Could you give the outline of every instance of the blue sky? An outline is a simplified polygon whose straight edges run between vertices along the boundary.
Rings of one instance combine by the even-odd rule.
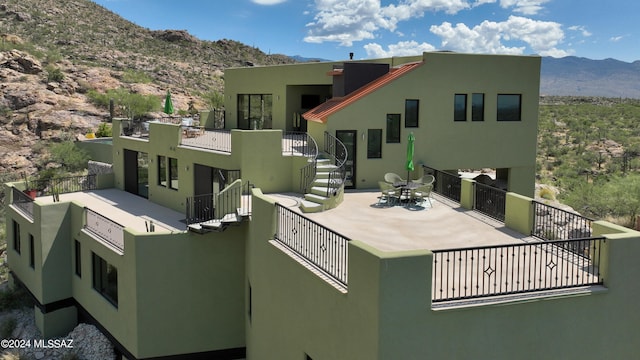
[[[153,30],[168,29],[186,30],[193,35],[204,40],[232,39],[258,48],[267,53],[275,53],[333,60],[345,60],[352,51],[355,59],[413,55],[434,50],[448,50],[469,53],[533,54],[560,57],[571,55],[596,59],[612,58],[629,62],[640,60],[640,30],[635,19],[640,10],[640,1],[616,0],[601,1],[589,0],[300,0],[93,0],[99,4],[136,24]]]

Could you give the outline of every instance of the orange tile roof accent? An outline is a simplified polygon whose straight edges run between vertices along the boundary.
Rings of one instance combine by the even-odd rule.
[[[391,68],[388,73],[369,83],[345,96],[332,98],[312,109],[302,114],[302,117],[308,121],[312,121],[322,123],[326,123],[329,116],[333,115],[340,110],[361,99],[373,92],[381,88],[402,76],[408,72],[423,64],[423,62],[416,62],[414,63],[407,63],[395,68]]]

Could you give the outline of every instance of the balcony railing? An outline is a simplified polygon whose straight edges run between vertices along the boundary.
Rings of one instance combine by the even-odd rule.
[[[432,302],[438,302],[486,297],[595,285],[604,283],[596,264],[600,264],[601,250],[605,238],[585,238],[581,239],[532,243],[433,251],[433,267]],[[582,256],[577,255],[572,249],[582,248]]]
[[[283,154],[288,155],[295,155],[313,158],[317,157],[318,151],[317,145],[314,139],[305,132],[293,132],[287,131],[283,133],[282,144]]]
[[[123,226],[92,210],[85,207],[85,229],[119,250],[123,252],[124,250],[124,226]]]
[[[433,191],[445,197],[460,203],[461,195],[461,179],[458,175],[450,174],[450,173],[424,166],[425,170],[434,174],[435,179]]]
[[[93,190],[97,189],[96,175],[86,175],[84,176],[79,176],[56,178],[45,180],[38,180],[34,182],[41,195],[46,195],[61,194],[85,191]]]
[[[180,144],[181,145],[217,151],[227,153],[231,153],[232,147],[232,143],[231,130],[220,129],[210,130],[199,130],[196,132],[188,132],[194,128],[185,128],[186,133],[182,138]]]
[[[500,221],[504,222],[505,218],[506,191],[495,187],[475,182],[474,185],[474,210]]]
[[[593,220],[576,213],[571,212],[536,201],[532,201],[533,205],[533,223],[532,236],[545,240],[568,239],[572,239],[588,237],[592,235],[591,225]]]
[[[255,186],[248,181],[243,185],[241,180],[237,180],[219,193],[210,193],[186,198],[186,220],[187,226],[193,224],[202,223],[213,220],[221,220],[227,215],[241,211],[243,216],[251,215],[251,189]]]
[[[12,204],[32,220],[33,220],[33,205],[34,199],[33,199],[22,191],[16,188],[17,187],[12,187]]]
[[[307,218],[279,204],[276,204],[277,217],[275,239],[277,241],[308,261],[320,270],[342,285],[347,286],[348,243],[350,239]]]

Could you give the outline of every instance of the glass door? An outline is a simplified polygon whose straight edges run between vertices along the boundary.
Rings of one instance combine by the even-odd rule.
[[[356,169],[356,160],[357,130],[336,130],[336,138],[342,142],[345,146],[347,151],[347,160],[345,165],[346,175],[345,185],[345,189],[355,189]]]

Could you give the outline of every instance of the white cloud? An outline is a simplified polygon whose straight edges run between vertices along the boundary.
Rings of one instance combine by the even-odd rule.
[[[511,16],[507,21],[499,22],[485,21],[478,25],[471,28],[464,24],[460,23],[454,26],[446,21],[440,25],[431,26],[430,31],[442,39],[442,48],[449,50],[472,53],[509,54],[524,54],[527,45],[535,52],[543,56],[567,56],[569,52],[557,48],[564,38],[564,34],[559,23],[543,21],[539,21],[517,16]]]
[[[384,50],[382,46],[376,43],[370,43],[364,46],[365,50],[369,58],[380,58],[396,56],[409,56],[418,55],[428,51],[433,51],[436,49],[433,45],[426,43],[420,43],[413,41],[404,41],[388,45],[388,50]]]
[[[321,43],[327,41],[339,42],[344,46],[351,46],[353,42],[376,37],[375,32],[381,29],[395,31],[399,22],[414,18],[422,17],[428,11],[440,11],[450,14],[454,14],[464,9],[471,8],[467,0],[408,0],[382,7],[380,0],[315,0],[316,14],[313,22],[306,24],[309,29],[304,41],[314,43]]]
[[[500,6],[505,9],[510,8],[514,8],[514,12],[519,13],[525,15],[532,15],[536,14],[542,10],[544,4],[551,0],[500,0]],[[487,1],[480,0],[480,1],[487,2]]]
[[[609,41],[614,42],[618,42],[624,38],[626,36],[614,36],[616,37],[611,37],[609,40]]]
[[[589,37],[593,34],[587,30],[586,27],[582,26],[572,26],[568,28],[569,30],[574,31],[580,32],[584,37]]]
[[[275,5],[286,2],[288,0],[250,0],[254,3],[260,5]]]

